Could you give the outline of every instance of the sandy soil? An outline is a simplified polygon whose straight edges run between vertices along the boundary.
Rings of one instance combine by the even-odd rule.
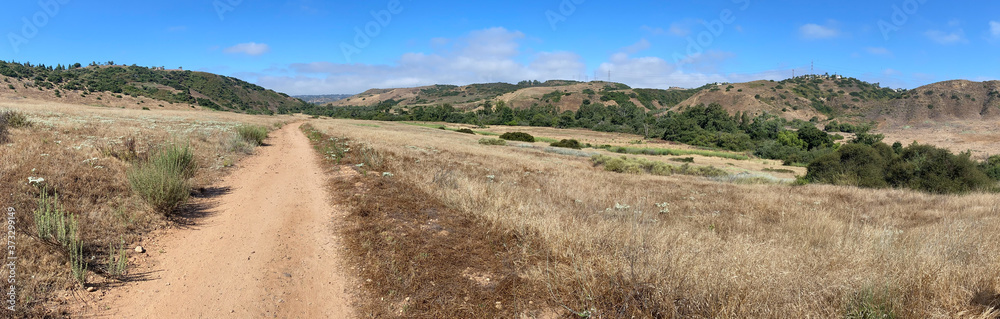
[[[267,146],[258,149],[259,154],[245,161],[240,169],[213,188],[206,191],[209,196],[195,200],[194,205],[202,208],[192,227],[172,231],[147,245],[148,269],[137,269],[141,279],[101,293],[106,295],[96,317],[159,318],[274,318],[342,318],[353,317],[347,291],[350,285],[340,263],[340,244],[334,234],[337,222],[346,213],[329,203],[325,185],[326,178],[308,141],[295,123],[272,133]]]

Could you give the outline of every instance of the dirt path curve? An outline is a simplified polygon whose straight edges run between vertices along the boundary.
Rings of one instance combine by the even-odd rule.
[[[329,204],[324,173],[308,140],[299,129],[298,123],[271,133],[270,146],[258,148],[258,154],[245,161],[240,169],[225,179],[219,186],[228,192],[218,197],[204,200],[211,202],[210,214],[191,229],[175,231],[159,240],[159,245],[148,248],[155,262],[149,280],[130,284],[111,292],[110,317],[139,318],[345,318],[353,317],[345,290],[350,285],[340,270],[339,251],[332,223],[343,214]]]

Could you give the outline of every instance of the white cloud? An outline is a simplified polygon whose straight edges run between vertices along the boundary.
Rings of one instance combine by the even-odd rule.
[[[959,29],[959,30],[950,33],[937,30],[930,30],[924,33],[929,39],[940,44],[945,45],[949,45],[963,43],[968,43],[968,40],[965,38],[963,30]]]
[[[650,42],[644,38],[632,45],[626,47],[621,50],[623,51],[632,54],[648,49],[651,45]]]
[[[359,93],[372,88],[393,88],[443,84],[463,85],[472,83],[499,82],[515,83],[522,80],[579,79],[584,75],[591,75],[582,57],[574,52],[536,52],[521,47],[521,42],[530,39],[520,32],[497,28],[470,32],[464,37],[434,40],[448,45],[433,48],[431,52],[405,53],[391,64],[348,64],[328,62],[299,63],[288,65],[279,70],[267,70],[265,74],[243,74],[242,78],[255,79],[257,84],[282,92],[293,94]],[[682,61],[683,68],[660,57],[634,56],[641,49],[648,48],[649,42],[644,39],[612,55],[596,70],[601,80],[605,80],[610,70],[613,81],[639,88],[697,87],[712,82],[732,82],[765,79],[781,79],[787,77],[778,71],[738,75],[718,73],[717,67],[735,55],[728,52],[710,50]]]
[[[823,26],[816,24],[809,23],[804,25],[799,28],[799,32],[802,37],[806,39],[824,39],[838,37],[841,32],[834,27],[830,26]]]
[[[865,49],[869,54],[874,55],[891,57],[893,54],[889,49],[882,47],[869,47]]]
[[[990,34],[995,38],[1000,38],[1000,22],[995,21],[991,21],[989,22],[990,28]]]
[[[437,47],[433,53],[405,53],[392,64],[342,64],[327,62],[299,63],[287,66],[295,76],[261,75],[257,77],[258,84],[280,91],[292,94],[329,93],[358,93],[373,88],[389,88],[408,87],[438,84],[464,84],[490,82],[506,82],[515,83],[522,80],[575,79],[588,72],[581,56],[571,52],[545,52],[526,54],[520,49],[520,42],[526,38],[523,33],[502,28],[493,28],[474,31],[463,37],[454,39],[438,38],[435,42],[449,45]]]
[[[644,25],[640,27],[640,30],[643,31],[647,32],[651,35],[662,35],[668,32],[662,28],[656,27],[652,27],[645,25]]]
[[[685,37],[691,34],[693,27],[699,25],[700,20],[692,19],[686,19],[674,22],[666,29],[658,27],[654,28],[654,27],[645,26],[640,27],[640,30],[647,32],[651,35],[655,36],[664,35],[670,35],[680,37]]]
[[[691,32],[690,23],[680,22],[672,23],[669,29],[669,33],[675,36],[682,37],[688,36]]]
[[[225,53],[238,54],[244,54],[254,56],[259,56],[270,52],[270,47],[266,44],[260,44],[253,42],[239,44],[225,49],[224,50]]]

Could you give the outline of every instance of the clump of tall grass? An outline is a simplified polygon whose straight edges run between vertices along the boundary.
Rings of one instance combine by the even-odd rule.
[[[57,194],[50,198],[47,191],[43,189],[38,200],[38,207],[34,213],[34,217],[37,231],[40,239],[56,243],[64,247],[68,250],[70,260],[71,272],[73,278],[81,284],[85,284],[86,274],[86,263],[83,258],[82,244],[79,238],[78,231],[78,224],[76,219],[73,215],[66,213],[59,203]]]
[[[369,168],[377,170],[383,167],[383,157],[381,153],[376,149],[368,145],[363,145],[361,148],[361,164],[363,164]]]
[[[506,140],[494,138],[483,138],[478,141],[479,144],[486,145],[494,145],[503,146],[507,144]]]
[[[263,145],[263,141],[268,137],[268,131],[266,127],[257,125],[239,125],[236,129],[238,135],[247,142],[255,146]]]
[[[40,239],[54,242],[67,247],[75,238],[77,233],[77,220],[71,215],[67,214],[59,203],[58,193],[54,197],[50,197],[44,189],[38,200],[38,207],[34,213],[34,218],[38,235]]]
[[[10,110],[0,111],[0,143],[7,143],[9,140],[9,128],[17,128],[30,126],[31,123],[23,113]]]
[[[892,294],[888,289],[881,289],[865,288],[854,295],[847,303],[846,312],[844,317],[850,319],[890,319],[900,317],[895,314],[894,307],[894,302]]]
[[[167,215],[189,198],[189,188],[188,179],[194,176],[197,168],[192,151],[189,146],[170,145],[162,149],[147,161],[132,166],[127,173],[128,180],[133,191],[145,200],[157,210]]]
[[[4,110],[0,112],[0,122],[1,122],[12,128],[18,128],[27,127],[31,126],[31,122],[26,115],[20,112],[12,110]]]
[[[106,267],[107,275],[111,277],[120,277],[125,274],[127,267],[127,253],[124,239],[122,239],[119,245],[109,244],[109,250],[106,262]]]
[[[604,165],[605,170],[614,172],[632,174],[641,174],[645,173],[664,176],[675,174],[715,177],[729,175],[726,171],[711,166],[703,167],[693,167],[687,164],[678,167],[663,162],[646,160],[642,158],[615,157],[603,155],[593,155],[592,162],[596,165]]]
[[[83,258],[83,245],[79,240],[75,239],[70,241],[69,249],[69,253],[71,265],[71,274],[76,281],[82,285],[86,283],[86,278],[87,266],[86,262]]]
[[[738,160],[748,160],[749,156],[721,151],[699,150],[684,150],[676,149],[654,148],[643,148],[605,145],[601,145],[596,148],[605,149],[612,152],[624,154],[647,155],[686,156],[684,155],[697,155],[709,157],[717,157]]]
[[[256,146],[248,142],[242,137],[237,134],[233,134],[233,135],[223,141],[224,149],[232,153],[242,153],[247,155],[252,154],[255,147]]]

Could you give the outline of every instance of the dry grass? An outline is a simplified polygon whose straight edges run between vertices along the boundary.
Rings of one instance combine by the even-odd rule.
[[[544,286],[546,300],[529,305],[527,300],[516,301],[519,309],[559,310],[599,318],[630,317],[841,317],[886,310],[905,318],[997,317],[1000,286],[1000,203],[995,195],[941,196],[897,190],[874,190],[821,185],[802,186],[729,184],[688,176],[622,175],[592,167],[587,158],[551,154],[532,148],[479,145],[474,137],[392,123],[379,123],[380,128],[352,126],[353,121],[327,120],[313,122],[316,127],[330,134],[365,142],[389,156],[384,167],[399,182],[459,213],[474,217],[482,231],[512,234],[525,243],[538,243],[520,252],[528,262],[516,274],[525,287]],[[386,303],[401,301],[384,295]]]
[[[110,246],[126,248],[154,229],[168,227],[173,224],[131,191],[125,174],[129,167],[144,160],[151,151],[172,141],[189,143],[199,167],[191,183],[192,188],[207,186],[227,172],[223,169],[246,155],[229,152],[224,145],[225,139],[234,134],[234,128],[243,123],[271,125],[278,121],[289,121],[289,117],[254,117],[225,113],[185,111],[143,111],[92,107],[23,100],[16,102],[0,101],[0,108],[16,110],[25,114],[34,125],[10,130],[11,141],[0,146],[0,207],[16,209],[17,231],[17,303],[19,316],[60,315],[66,305],[78,302],[79,295],[70,292],[80,289],[71,275],[70,259],[66,249],[37,237],[33,213],[38,206],[38,199],[44,188],[52,195],[58,194],[61,207],[77,220],[84,259],[90,272],[86,273],[88,285],[101,285],[134,278],[128,274],[122,276],[120,259],[107,263]],[[28,178],[45,178],[43,183],[30,183]]]

